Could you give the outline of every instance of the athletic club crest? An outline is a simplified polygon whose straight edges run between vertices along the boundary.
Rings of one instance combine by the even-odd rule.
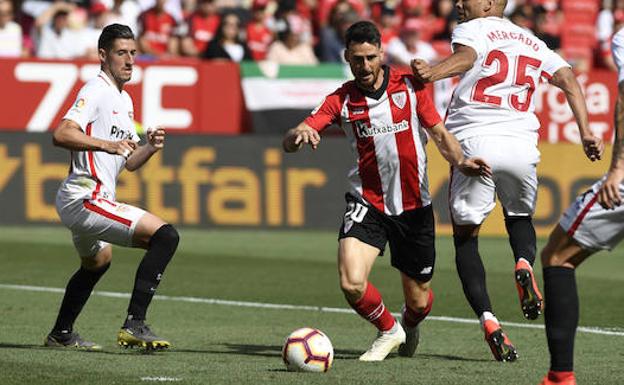
[[[405,90],[400,92],[398,92],[391,94],[392,99],[394,103],[398,108],[403,109],[405,105],[407,97]]]

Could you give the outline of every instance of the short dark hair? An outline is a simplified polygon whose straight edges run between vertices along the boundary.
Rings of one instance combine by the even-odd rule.
[[[377,46],[381,46],[381,35],[377,27],[372,22],[368,21],[358,21],[352,25],[348,28],[345,34],[345,46],[348,48],[351,42],[360,43],[369,43]]]
[[[128,26],[120,24],[115,23],[107,26],[104,28],[98,40],[98,49],[105,49],[103,50],[108,51],[112,48],[114,40],[119,39],[135,39],[134,35],[132,31]]]

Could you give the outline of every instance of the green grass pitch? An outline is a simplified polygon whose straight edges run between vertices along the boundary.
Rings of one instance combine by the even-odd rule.
[[[148,354],[118,348],[115,344],[116,333],[123,319],[128,299],[93,295],[75,326],[82,335],[104,345],[104,352],[94,353],[42,348],[41,344],[54,321],[61,297],[59,292],[23,290],[6,286],[11,285],[62,288],[78,266],[68,232],[62,227],[2,227],[0,233],[0,384],[145,384],[167,380],[177,384],[427,384],[483,384],[536,385],[548,369],[548,353],[543,330],[507,325],[503,322],[530,324],[522,318],[513,281],[513,262],[506,239],[481,239],[481,250],[488,275],[488,285],[495,311],[520,354],[519,361],[510,364],[494,362],[478,325],[435,319],[426,321],[421,328],[421,344],[415,358],[407,359],[392,355],[382,363],[359,363],[356,358],[370,345],[375,333],[374,329],[355,315],[311,310],[272,309],[154,299],[147,319],[156,332],[170,339],[173,345],[171,351]],[[338,286],[336,267],[336,234],[331,232],[293,231],[210,231],[181,229],[181,246],[165,275],[157,294],[238,301],[347,308]],[[579,384],[624,384],[624,375],[620,372],[624,359],[624,249],[620,247],[611,253],[600,253],[589,260],[577,272],[581,301],[581,325],[616,331],[616,336],[578,332],[576,346],[576,370]],[[318,327],[331,337],[336,353],[334,365],[327,374],[286,372],[280,358],[281,343],[291,331],[304,326]],[[433,284],[437,296],[431,315],[473,319],[455,271],[451,239],[439,236],[437,264]],[[128,294],[142,251],[115,247],[112,267],[95,289]],[[389,266],[388,258],[380,258],[370,278],[380,290],[388,307],[394,311],[401,309],[400,275]],[[536,271],[541,283],[539,262]]]

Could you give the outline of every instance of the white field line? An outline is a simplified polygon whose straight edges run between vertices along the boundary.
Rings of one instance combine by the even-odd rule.
[[[175,382],[183,380],[180,378],[172,377],[167,377],[160,376],[156,377],[140,377],[141,381],[163,382]]]
[[[153,299],[167,301],[210,304],[227,306],[257,308],[284,310],[295,310],[314,311],[332,313],[355,313],[352,309],[314,306],[283,304],[263,303],[259,302],[237,301],[198,297],[180,296],[155,295]],[[38,292],[57,293],[61,294],[64,293],[64,288],[58,288],[22,285],[0,284],[0,289]],[[598,327],[592,327],[580,326],[577,330],[584,333],[624,337],[624,331],[614,330]],[[441,321],[455,323],[461,323],[478,324],[479,320],[454,317],[440,316],[429,316],[425,319],[433,321]],[[130,294],[126,293],[105,291],[94,291],[93,295],[104,297],[117,298],[130,298]],[[536,329],[544,329],[544,324],[535,324],[508,322],[502,322],[505,327],[511,326],[512,327]],[[393,313],[394,316],[399,316],[399,313]]]

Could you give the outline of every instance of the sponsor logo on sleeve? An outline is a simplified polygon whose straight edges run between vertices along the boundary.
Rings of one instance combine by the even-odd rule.
[[[84,98],[81,98],[77,100],[74,105],[75,108],[82,109],[86,103]]]

